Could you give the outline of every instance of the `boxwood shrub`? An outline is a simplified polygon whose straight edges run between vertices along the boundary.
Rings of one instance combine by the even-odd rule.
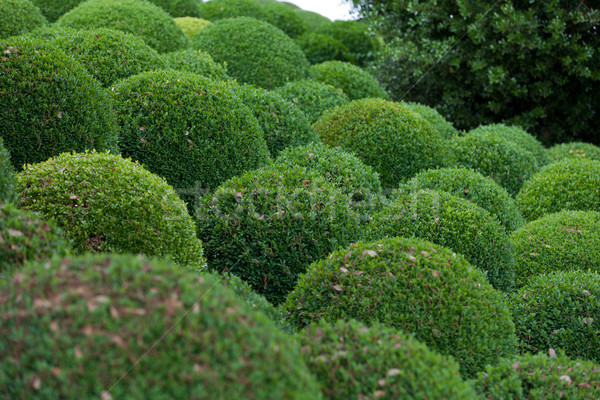
[[[39,8],[34,5],[30,0],[0,0],[0,39],[6,38],[23,34],[36,28],[47,24],[47,20],[42,14]]]
[[[545,351],[550,348],[563,349],[568,356],[600,362],[600,275],[594,272],[572,271],[557,271],[532,277],[524,287],[507,297],[513,316],[521,350],[530,352]]]
[[[337,400],[358,399],[448,399],[465,400],[478,398],[472,388],[462,380],[456,361],[449,357],[442,356],[432,351],[408,335],[397,330],[380,325],[367,327],[356,321],[347,322],[340,320],[332,324],[322,321],[311,324],[298,334],[303,356],[309,369],[318,380],[325,399]]]
[[[323,142],[332,146],[337,146],[354,153],[366,164],[370,166],[379,174],[383,186],[387,188],[395,187],[400,183],[412,177],[421,170],[446,165],[450,149],[438,131],[433,128],[425,119],[400,103],[395,103],[380,99],[364,99],[349,103],[331,110],[315,123],[314,127]]]
[[[194,268],[204,267],[202,246],[195,234],[195,226],[183,203],[172,188],[161,178],[149,172],[137,163],[109,153],[86,152],[82,153],[65,153],[38,164],[28,165],[18,176],[19,207],[26,210],[37,211],[45,218],[57,224],[65,233],[76,253],[93,252],[137,253],[170,257],[180,264]]]
[[[16,169],[20,170],[25,163],[33,163],[42,161],[66,151],[80,151],[93,148],[100,150],[117,150],[118,131],[110,97],[82,65],[55,47],[40,40],[25,38],[12,38],[0,42],[0,50],[2,54],[2,74],[0,74],[0,121],[0,135],[11,155],[11,160]]]
[[[264,4],[262,10],[265,16],[264,20],[280,29],[291,38],[295,38],[307,32],[307,23],[296,12],[287,5],[276,2]]]
[[[180,17],[178,18],[174,18],[175,23],[182,29],[188,38],[192,37],[202,29],[209,25],[213,22],[200,18],[190,17]]]
[[[12,202],[15,198],[15,194],[14,192],[16,181],[14,168],[10,160],[10,155],[8,151],[4,146],[2,137],[0,137],[0,203],[7,202]]]
[[[262,20],[266,19],[266,16],[261,5],[257,1],[251,0],[212,0],[210,1],[204,2],[199,5],[200,11],[199,17],[214,22],[223,19],[242,17],[250,17]]]
[[[295,41],[305,55],[310,64],[318,64],[329,60],[348,61],[347,56],[348,50],[341,42],[329,35],[310,32],[311,33],[306,33],[296,38]]]
[[[322,15],[312,11],[305,10],[299,9],[294,11],[304,20],[307,25],[307,32],[314,32],[321,28],[322,26],[331,24],[333,22],[326,17]]]
[[[210,54],[197,50],[187,49],[163,54],[162,58],[166,66],[173,69],[195,73],[216,80],[231,80],[228,74],[225,66],[215,62]]]
[[[376,79],[367,72],[359,67],[343,61],[328,61],[311,66],[309,70],[310,77],[315,80],[342,89],[350,100],[356,100],[364,98],[380,98],[387,99],[389,97],[383,87],[378,83]]]
[[[111,28],[133,34],[144,40],[147,45],[162,53],[182,49],[188,46],[188,39],[184,32],[177,26],[170,15],[160,7],[146,0],[86,0],[59,18],[56,25],[79,29],[104,28]]]
[[[31,0],[41,11],[48,21],[52,23],[56,21],[57,19],[68,11],[77,6],[83,0]]]
[[[367,325],[379,322],[387,326],[409,333],[432,350],[445,355],[452,355],[459,363],[463,377],[472,377],[488,364],[496,362],[501,357],[515,355],[517,344],[510,312],[501,293],[493,289],[482,272],[467,262],[465,258],[448,249],[424,240],[400,238],[395,237],[369,242],[360,242],[335,252],[328,257],[311,265],[288,297],[283,309],[289,322],[299,328],[319,319],[332,322],[342,319],[356,319]]]
[[[338,40],[348,48],[348,56],[352,63],[364,67],[370,62],[374,60],[380,46],[378,41],[369,31],[369,26],[365,23],[357,21],[349,21],[337,20],[332,23],[323,25],[315,32],[330,35]]]
[[[555,145],[547,150],[548,155],[552,161],[558,161],[569,158],[583,157],[596,160],[600,160],[600,147],[597,146],[590,143],[576,142],[564,143]]]
[[[57,259],[45,266],[30,264],[6,280],[0,280],[0,324],[3,328],[3,339],[0,343],[0,391],[10,398],[122,399],[127,398],[229,399],[240,398],[273,399],[320,399],[318,384],[302,360],[299,348],[265,316],[250,307],[210,275],[194,273],[162,260],[129,255],[89,255],[84,257]]]
[[[442,136],[447,139],[450,139],[458,135],[459,135],[459,131],[454,127],[452,123],[448,121],[436,110],[426,105],[412,102],[406,102],[405,106],[420,115],[424,118],[436,129],[437,129]]]
[[[518,194],[516,201],[524,217],[528,220],[535,220],[546,214],[557,212],[564,209],[571,210],[583,210],[600,211],[600,161],[582,157],[577,157],[556,162],[545,167],[536,174],[526,183]]]
[[[203,197],[196,215],[198,222],[198,235],[204,243],[209,268],[218,271],[227,271],[239,276],[270,301],[277,305],[284,301],[287,294],[295,285],[299,274],[305,271],[310,263],[323,258],[337,248],[346,245],[356,238],[358,223],[345,195],[323,178],[301,167],[293,166],[285,168],[268,168],[248,172],[225,183],[212,194]]]
[[[170,15],[175,18],[182,17],[200,17],[200,6],[201,2],[198,0],[148,0],[151,2],[160,7],[164,10]]]

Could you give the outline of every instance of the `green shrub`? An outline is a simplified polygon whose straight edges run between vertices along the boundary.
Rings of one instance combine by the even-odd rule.
[[[367,72],[359,67],[346,62],[338,61],[327,61],[320,64],[314,65],[310,67],[309,71],[311,78],[317,81],[328,84],[343,90],[350,100],[355,100],[365,98],[381,98],[386,99],[389,97],[385,90],[380,86],[376,79]]]
[[[0,281],[2,281],[3,273],[10,272],[14,269],[19,269],[28,261],[44,261],[55,255],[63,256],[68,253],[68,245],[62,233],[54,224],[44,221],[35,213],[17,209],[14,205],[0,201]]]
[[[117,150],[118,131],[110,97],[80,63],[74,60],[55,47],[42,41],[25,38],[12,38],[5,41],[0,41],[0,50],[2,54],[2,72],[0,76],[0,122],[0,135],[4,140],[4,144],[11,154],[11,160],[16,169],[20,170],[23,164],[44,161],[53,156],[68,151],[80,151],[93,148],[100,150]]]
[[[14,173],[14,168],[10,160],[10,155],[8,151],[4,146],[2,137],[0,135],[0,204],[4,202],[11,202],[15,199],[14,190],[15,185],[16,181]]]
[[[200,1],[196,0],[148,0],[151,2],[160,7],[173,17],[175,18],[184,17],[200,17]]]
[[[349,102],[349,100],[342,90],[326,84],[310,80],[298,80],[300,81],[290,82],[282,86],[275,89],[274,92],[298,105],[305,113],[311,123],[316,122],[321,116],[326,111],[345,104]]]
[[[379,99],[362,99],[336,108],[328,112],[313,125],[321,140],[328,145],[337,146],[354,153],[366,164],[372,167],[380,176],[382,185],[387,188],[396,187],[399,183],[412,177],[421,170],[445,165],[448,161],[449,147],[438,132],[422,117],[401,104]]]
[[[0,391],[9,398],[80,399],[151,399],[226,399],[245,398],[268,399],[320,399],[318,384],[302,360],[299,348],[265,316],[250,307],[210,275],[194,273],[162,260],[128,255],[90,255],[83,257],[55,260],[47,266],[30,264],[7,280],[0,280],[0,323],[3,333],[0,349]]]
[[[349,51],[348,56],[352,63],[362,66],[366,66],[367,64],[375,59],[375,54],[379,49],[379,43],[375,37],[369,32],[369,25],[358,21],[346,21],[338,20],[322,26],[315,32],[330,35],[345,45]]]
[[[78,5],[83,1],[81,0],[31,0],[41,11],[44,16],[46,17],[49,22],[53,23],[61,16]]]
[[[461,400],[477,398],[472,388],[462,380],[457,363],[452,358],[442,356],[432,351],[408,335],[393,329],[378,325],[368,328],[356,321],[346,322],[341,320],[331,324],[324,321],[310,325],[297,336],[308,368],[319,381],[324,398],[333,400],[362,399],[454,399]]]
[[[458,362],[464,377],[470,377],[501,357],[514,355],[517,343],[509,310],[501,293],[491,287],[482,272],[467,262],[465,258],[445,248],[423,240],[399,238],[389,238],[367,243],[359,242],[336,252],[325,259],[311,265],[305,274],[301,276],[295,289],[289,294],[283,310],[288,320],[298,328],[317,320],[334,322],[340,319],[356,319],[367,325],[377,322],[408,333],[413,333],[415,338],[441,354],[454,356]]]
[[[322,15],[312,11],[304,10],[294,10],[305,22],[307,26],[307,32],[314,32],[324,26],[333,23],[328,18]]]
[[[500,221],[507,231],[513,231],[524,224],[524,220],[514,200],[505,189],[500,186],[490,178],[470,169],[462,168],[443,168],[424,171],[419,173],[405,185],[412,190],[427,189],[443,191],[464,199],[486,210]]]
[[[523,187],[516,198],[517,204],[526,220],[534,220],[546,214],[557,212],[563,210],[587,210],[600,211],[600,161],[579,157],[556,162],[545,167],[532,177]]]
[[[139,164],[108,153],[87,152],[83,153],[66,153],[42,163],[27,166],[18,176],[19,207],[26,210],[37,211],[45,218],[56,223],[70,240],[75,253],[93,252],[140,253],[148,255],[169,256],[182,265],[197,268],[203,267],[202,246],[195,234],[195,226],[183,203],[172,188],[162,179],[146,170]]]
[[[442,136],[447,139],[451,139],[459,134],[458,130],[454,127],[452,123],[446,120],[439,112],[432,108],[422,104],[411,102],[407,102],[409,103],[404,103],[408,108],[420,115],[424,118],[437,129]]]
[[[175,23],[172,17],[161,8],[145,0],[86,0],[79,5],[62,16],[57,22],[57,26],[69,27],[79,29],[86,29],[106,27],[133,34],[144,40],[147,45],[162,53],[185,48],[189,45],[186,34]]]
[[[202,18],[214,22],[222,19],[242,17],[250,17],[265,21],[266,16],[261,5],[257,2],[253,0],[211,0],[200,4],[200,18]]]
[[[543,351],[553,347],[563,349],[568,356],[600,362],[600,275],[594,272],[572,271],[556,271],[551,273],[532,277],[525,286],[508,297],[508,302],[511,309],[521,350],[532,352]]]
[[[589,143],[574,142],[568,143],[558,144],[548,149],[547,152],[551,160],[558,161],[569,158],[583,157],[600,161],[600,147],[594,145]]]
[[[500,138],[491,133],[469,133],[464,136],[454,138],[452,141],[458,166],[472,169],[492,179],[507,190],[512,196],[516,196],[525,182],[530,179],[539,168],[536,159],[532,153],[505,139]]]
[[[226,67],[215,62],[213,58],[208,53],[196,50],[187,49],[163,54],[162,58],[167,66],[173,69],[195,73],[216,80],[232,80],[227,74]]]
[[[471,263],[485,272],[490,283],[497,289],[506,291],[511,289],[514,283],[514,265],[512,251],[507,233],[496,218],[485,210],[465,199],[460,198],[449,193],[429,190],[421,190],[413,192],[396,191],[396,198],[383,210],[375,214],[365,230],[365,237],[374,240],[383,237],[392,237],[397,236],[421,238],[449,248],[462,255]]]
[[[23,34],[47,23],[46,19],[42,14],[39,8],[34,5],[30,0],[0,0],[0,39]]]
[[[311,32],[302,35],[296,38],[295,42],[303,52],[310,64],[318,64],[323,62],[332,60],[347,61],[347,56],[348,50],[341,42],[329,35]]]
[[[303,34],[307,31],[307,24],[295,11],[288,6],[277,2],[265,4],[261,7],[265,15],[264,20],[280,29],[290,37],[295,38]]]
[[[250,110],[236,95],[230,84],[213,80],[191,73],[170,70],[146,72],[119,82],[112,90],[118,121],[122,128],[121,148],[124,155],[140,162],[150,171],[166,179],[168,183],[178,190],[190,209],[203,190],[213,190],[226,180],[247,170],[255,169],[266,163],[269,153],[260,126]]]
[[[287,294],[295,285],[299,274],[305,271],[311,262],[323,258],[337,247],[346,245],[356,238],[358,224],[345,196],[321,177],[303,168],[294,166],[286,168],[267,168],[246,173],[225,183],[212,194],[203,197],[197,215],[199,237],[203,240],[210,269],[220,271],[224,270],[239,276],[275,305],[284,301]]]
[[[558,270],[591,270],[600,274],[600,213],[593,211],[571,211],[565,210],[554,214],[546,215],[524,226],[512,233],[510,239],[512,243],[515,257],[515,280],[518,287],[525,285],[531,277]]]
[[[180,17],[178,18],[174,18],[175,23],[181,28],[188,38],[191,38],[202,29],[207,26],[213,23],[202,18],[186,17]]]
[[[480,373],[473,385],[476,391],[486,399],[517,399],[540,400],[558,400],[562,398],[572,400],[597,400],[600,395],[600,369],[597,364],[588,361],[572,360],[559,352],[558,356],[549,357],[542,353],[535,355],[525,354],[513,359],[505,359],[496,365],[487,367],[484,373]]]

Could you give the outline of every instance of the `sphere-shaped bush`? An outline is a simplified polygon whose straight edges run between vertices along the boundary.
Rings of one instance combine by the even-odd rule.
[[[359,67],[346,62],[338,61],[327,61],[320,64],[314,65],[310,67],[309,71],[311,78],[317,81],[328,84],[341,89],[348,96],[350,100],[355,100],[365,98],[381,98],[386,99],[389,97],[385,90],[380,85],[374,77],[364,70]]]
[[[0,0],[0,39],[23,34],[47,23],[46,19],[42,14],[39,8],[34,5],[30,0]]]
[[[379,175],[384,188],[395,187],[401,182],[412,177],[421,170],[446,165],[449,147],[438,132],[424,119],[401,104],[379,99],[362,99],[336,108],[330,111],[314,124],[314,128],[323,142],[332,146],[337,146],[354,153],[366,164],[372,167]]]
[[[298,275],[306,270],[311,262],[323,258],[338,247],[346,245],[356,238],[358,224],[345,196],[321,177],[300,167],[268,168],[250,172],[226,182],[212,194],[203,197],[197,215],[199,236],[204,242],[209,268],[219,271],[225,270],[239,276],[275,305],[281,303],[296,284]]]
[[[303,34],[307,31],[307,24],[294,10],[284,4],[277,2],[265,4],[261,8],[265,15],[264,20],[280,29],[291,38],[295,38]]]
[[[332,60],[347,61],[347,56],[348,50],[341,42],[329,35],[310,32],[297,37],[295,41],[305,55],[310,64],[318,64],[327,61]]]
[[[510,295],[508,299],[522,351],[534,352],[560,348],[570,357],[579,358],[600,362],[600,275],[593,272],[571,271],[559,271],[533,277],[518,291]]]
[[[300,9],[295,11],[305,22],[307,26],[307,32],[315,32],[324,25],[328,25],[332,23],[328,18],[322,15],[312,11],[304,10]]]
[[[422,104],[412,102],[404,103],[406,107],[420,115],[424,118],[436,129],[437,129],[442,136],[447,139],[450,139],[458,135],[459,135],[459,131],[454,127],[452,123],[448,121],[435,109]]]
[[[226,66],[216,63],[210,54],[197,50],[187,49],[163,54],[162,58],[168,67],[174,69],[181,71],[186,71],[205,76],[205,77],[217,80],[228,80],[232,79],[227,74]]]
[[[341,320],[331,324],[325,321],[314,323],[307,327],[297,336],[307,366],[320,383],[325,399],[339,400],[369,398],[390,399],[449,399],[464,400],[477,398],[472,388],[461,379],[457,363],[453,359],[439,355],[409,336],[397,330],[378,325],[368,328],[356,321],[345,322]]]
[[[368,62],[374,60],[375,54],[379,49],[379,43],[375,37],[369,32],[369,26],[363,22],[355,21],[349,21],[337,20],[330,24],[323,25],[316,32],[330,35],[345,45],[349,49],[348,56],[354,64],[361,66],[365,66]]]
[[[200,1],[196,0],[148,0],[151,2],[160,7],[164,10],[170,15],[175,18],[182,17],[200,17]]]
[[[8,151],[4,146],[2,137],[0,137],[0,203],[7,202],[12,202],[15,198],[14,190],[15,186],[16,180],[14,172],[14,168],[10,160],[10,155]]]
[[[307,76],[309,64],[301,50],[285,33],[268,23],[247,17],[220,20],[202,29],[192,40],[194,48],[209,52],[218,63],[226,63],[229,74],[243,83],[251,84],[268,89],[274,88],[282,85],[289,81],[301,79]]]
[[[55,261],[46,266],[30,264],[7,280],[0,280],[0,325],[4,328],[0,346],[0,389],[10,398],[120,399],[131,398],[226,399],[245,398],[268,399],[320,399],[318,385],[302,360],[298,346],[262,314],[252,309],[210,275],[195,273],[161,260],[128,255],[91,255]]]
[[[68,11],[75,7],[83,1],[81,0],[31,0],[41,11],[48,21],[52,23],[56,21],[57,19]]]
[[[161,52],[173,51],[187,47],[188,43],[187,36],[175,23],[170,15],[161,8],[145,0],[87,0],[65,14],[57,21],[57,25],[79,29],[87,29],[104,27],[111,28],[133,34],[143,39],[147,45]]]
[[[175,23],[181,28],[188,38],[192,37],[202,29],[209,25],[213,23],[202,18],[188,17],[180,17],[178,18],[174,18]]]
[[[426,344],[429,348],[442,354],[454,356],[460,365],[463,376],[470,377],[500,357],[513,355],[516,350],[516,339],[510,313],[501,293],[493,289],[486,280],[485,275],[453,251],[423,240],[399,238],[387,238],[367,243],[359,242],[336,252],[319,262],[313,264],[300,278],[297,286],[289,295],[284,307],[287,318],[293,325],[300,327],[320,319],[333,322],[339,319],[356,319],[368,325],[378,322],[414,335],[416,339]]]
[[[558,144],[548,149],[547,152],[551,160],[556,161],[560,161],[567,158],[573,158],[582,157],[600,161],[600,147],[589,143],[575,142],[569,143]]]
[[[199,5],[201,18],[214,22],[218,20],[231,18],[244,17],[250,17],[265,21],[266,16],[260,4],[253,0],[212,0],[210,1],[204,2]]]
[[[286,99],[298,105],[305,113],[311,123],[316,122],[321,116],[326,111],[342,105],[347,104],[349,100],[342,90],[326,84],[310,80],[298,80],[300,81],[290,82],[282,86],[275,89],[274,92],[282,96]]]
[[[16,169],[20,170],[23,164],[39,162],[66,151],[80,151],[93,148],[100,150],[117,150],[118,131],[110,98],[97,81],[86,71],[82,65],[58,49],[41,41],[24,38],[11,38],[10,40],[0,41],[0,50],[2,54],[2,74],[0,74],[0,121],[0,135],[4,140],[4,144],[11,154],[11,160]]]
[[[170,257],[182,265],[197,268],[203,267],[202,246],[195,234],[195,226],[183,203],[172,188],[162,179],[152,174],[136,163],[108,153],[66,153],[42,163],[27,166],[18,176],[19,206],[24,209],[36,211],[49,220],[56,222],[70,240],[76,253],[91,252],[139,253]]]
[[[600,211],[600,161],[579,157],[572,159],[567,159],[548,165],[532,177],[523,187],[516,199],[523,216],[528,220],[535,220],[546,214],[557,212],[563,210],[583,210]]]

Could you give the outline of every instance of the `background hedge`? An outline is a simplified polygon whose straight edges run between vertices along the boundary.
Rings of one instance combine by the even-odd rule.
[[[47,24],[47,20],[42,14],[39,8],[34,5],[30,0],[0,0],[0,39],[7,38],[25,33],[43,25]]]
[[[12,202],[15,198],[15,193],[14,193],[16,181],[14,168],[10,160],[10,155],[8,151],[4,146],[2,137],[0,137],[0,203],[7,202]]]
[[[554,161],[559,161],[568,158],[583,157],[600,161],[600,147],[597,146],[590,143],[576,142],[564,143],[555,145],[547,150],[549,157]]]
[[[359,67],[346,62],[338,61],[327,61],[322,63],[311,66],[309,70],[310,77],[315,80],[342,89],[350,100],[356,100],[364,98],[378,98],[387,99],[389,97],[385,90],[381,87],[377,80],[367,72]]]
[[[162,59],[167,67],[181,71],[185,71],[205,76],[205,77],[217,80],[231,80],[228,74],[225,66],[215,62],[210,54],[197,50],[187,49],[163,54]]]

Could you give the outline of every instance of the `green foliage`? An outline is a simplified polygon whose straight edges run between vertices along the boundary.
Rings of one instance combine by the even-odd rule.
[[[12,202],[15,198],[14,190],[16,181],[14,168],[10,160],[10,155],[8,151],[4,146],[2,137],[0,135],[0,204],[4,202]]]
[[[326,111],[345,104],[349,102],[349,100],[342,90],[329,85],[311,80],[301,80],[290,82],[276,89],[273,91],[286,99],[298,105],[305,113],[311,123],[316,122],[321,116]]]
[[[329,35],[311,32],[297,37],[295,41],[296,43],[304,53],[310,64],[318,64],[329,60],[348,61],[348,49],[338,40]]]
[[[303,34],[307,31],[307,24],[296,12],[287,5],[276,2],[272,3],[262,5],[262,10],[265,15],[264,20],[280,29],[290,37],[295,38]]]
[[[459,135],[459,131],[454,127],[452,123],[446,120],[439,112],[432,108],[422,104],[408,102],[410,103],[404,103],[406,106],[408,108],[420,115],[424,118],[437,129],[442,136],[447,139],[450,139],[458,135]]]
[[[163,54],[162,58],[167,66],[173,69],[195,73],[216,80],[232,80],[227,74],[226,66],[216,63],[210,54],[197,50],[187,49]]]
[[[356,321],[347,322],[340,320],[333,324],[323,321],[310,325],[297,336],[305,360],[309,369],[321,384],[321,390],[326,399],[337,400],[372,398],[393,400],[400,399],[449,399],[464,400],[477,398],[472,388],[461,379],[457,364],[452,358],[439,355],[409,336],[396,330],[378,325],[368,328]]]
[[[544,215],[564,210],[587,210],[600,211],[600,161],[582,157],[578,157],[556,162],[545,167],[532,177],[523,187],[516,198],[517,204],[526,220],[532,221]]]
[[[600,274],[600,213],[593,211],[573,211],[565,210],[558,213],[546,215],[524,226],[512,233],[510,239],[512,243],[515,257],[515,279],[517,287],[525,285],[531,277],[558,270],[590,270]]]
[[[367,243],[359,242],[336,252],[325,259],[311,265],[306,274],[302,275],[295,289],[290,293],[283,309],[288,320],[298,328],[317,320],[334,322],[340,319],[356,319],[367,325],[377,322],[408,333],[413,333],[415,338],[433,350],[445,355],[453,355],[458,362],[464,377],[471,377],[487,365],[502,357],[514,355],[517,343],[509,310],[501,293],[493,289],[482,272],[467,262],[465,258],[445,248],[423,240],[399,238],[389,238]]]
[[[133,34],[144,40],[147,45],[162,53],[186,48],[189,43],[186,35],[175,23],[170,15],[161,8],[146,0],[86,0],[79,5],[62,16],[57,22],[57,26],[69,27],[77,29],[86,29],[106,27]]]
[[[299,348],[265,316],[250,307],[210,275],[194,273],[162,260],[128,255],[90,255],[83,257],[55,260],[47,266],[30,264],[7,280],[0,280],[0,324],[3,334],[0,343],[0,391],[9,398],[72,399],[245,399],[320,399],[318,384],[302,360]]]
[[[148,0],[151,2],[160,7],[173,17],[175,18],[186,17],[200,17],[200,4],[201,4],[199,0]]]
[[[46,17],[49,22],[53,23],[61,16],[78,5],[83,1],[81,0],[31,0],[31,2],[37,6],[41,10],[42,14]]]
[[[0,39],[23,34],[36,28],[47,24],[47,20],[41,12],[39,8],[34,5],[30,0],[0,0]]]
[[[299,274],[305,271],[310,263],[323,258],[338,247],[346,245],[356,238],[358,225],[355,215],[350,208],[347,197],[318,175],[303,168],[294,166],[283,168],[267,168],[246,173],[225,183],[213,193],[202,198],[197,214],[199,237],[203,240],[210,269],[229,272],[239,276],[275,305],[285,300],[286,294],[294,288]]]
[[[261,4],[253,0],[212,0],[210,1],[204,2],[199,5],[200,11],[199,17],[210,21],[215,22],[222,19],[242,17],[250,17],[265,21],[266,15]]]
[[[331,24],[333,22],[324,16],[315,12],[306,10],[294,10],[305,22],[307,26],[307,32],[314,32],[324,26]]]
[[[202,29],[192,40],[193,47],[210,53],[217,62],[227,64],[228,73],[241,82],[251,84],[268,89],[274,88],[282,85],[289,81],[301,79],[307,76],[309,64],[301,50],[285,33],[268,23],[247,17],[221,20]],[[221,0],[212,0],[209,4]]]
[[[191,38],[202,29],[209,25],[213,23],[202,18],[188,17],[180,17],[178,18],[174,18],[175,23],[181,28],[188,38]]]
[[[0,51],[2,55],[2,72],[0,78],[0,134],[11,155],[11,161],[17,170],[21,170],[22,164],[44,161],[53,156],[68,151],[80,151],[93,148],[100,150],[117,150],[118,131],[110,97],[82,65],[55,47],[42,41],[25,38],[13,38],[0,42]]]
[[[500,221],[507,231],[513,231],[524,224],[524,220],[514,200],[505,189],[500,186],[490,178],[470,169],[462,168],[443,168],[424,171],[418,174],[405,185],[412,190],[425,189],[443,191],[464,199],[486,210]]]
[[[195,268],[204,267],[201,242],[196,238],[194,222],[187,212],[185,205],[170,186],[161,178],[149,172],[137,163],[116,155],[105,153],[88,152],[84,153],[64,153],[45,162],[27,166],[18,176],[19,207],[26,210],[37,211],[45,218],[56,223],[70,240],[75,253],[94,252],[141,253],[148,255],[167,256],[184,266]]]
[[[422,117],[401,104],[379,99],[364,99],[351,102],[328,112],[314,124],[314,128],[325,144],[337,146],[354,153],[366,164],[372,167],[380,176],[382,185],[386,188],[391,188],[412,177],[421,170],[443,166],[448,162],[449,147],[440,134]]]
[[[511,309],[521,350],[531,352],[543,351],[552,348],[560,348],[570,357],[600,362],[600,275],[594,272],[572,271],[558,271],[551,273],[532,277],[524,287],[509,296],[507,300]]]
[[[377,80],[367,72],[359,67],[346,62],[338,61],[327,61],[320,64],[312,65],[309,70],[311,78],[317,81],[328,84],[343,90],[350,100],[356,100],[364,98],[381,98],[386,99],[389,97],[385,90],[381,87]]]
[[[594,145],[589,143],[577,142],[568,143],[558,144],[548,149],[547,152],[551,160],[558,161],[569,158],[583,157],[600,161],[600,147]]]
[[[369,32],[369,26],[363,22],[355,21],[346,21],[338,20],[322,26],[315,32],[330,35],[338,40],[348,48],[348,57],[352,63],[363,67],[375,59],[375,53],[379,51],[379,43],[375,37]]]

